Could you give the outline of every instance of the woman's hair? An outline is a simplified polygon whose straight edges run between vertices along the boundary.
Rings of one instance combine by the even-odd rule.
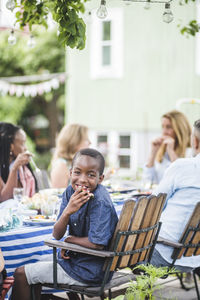
[[[17,126],[10,123],[2,122],[0,122],[0,174],[4,182],[6,182],[9,174],[10,156],[10,151],[11,145],[14,141],[15,136],[16,134],[20,129],[21,128]]]
[[[179,111],[175,110],[173,110],[164,114],[161,118],[166,118],[170,120],[172,125],[172,127],[175,133],[175,151],[178,156],[179,157],[183,157],[185,156],[186,148],[190,146],[190,142],[191,128],[189,123],[185,115]],[[166,150],[166,145],[162,144],[158,151],[156,159],[160,162],[162,161],[164,154]]]
[[[56,142],[56,146],[52,161],[53,161],[59,158],[63,158],[71,162],[75,153],[77,152],[79,146],[88,136],[88,129],[86,126],[77,124],[68,124],[70,125],[65,125],[61,130],[57,138]]]

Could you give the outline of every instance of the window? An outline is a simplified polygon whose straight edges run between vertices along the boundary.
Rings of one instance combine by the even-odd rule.
[[[98,135],[98,147],[99,145],[99,144],[103,143],[107,143],[107,135]]]
[[[105,21],[103,22],[102,23],[102,64],[103,66],[110,65],[111,65],[111,21]]]
[[[122,51],[123,43],[122,38],[123,28],[122,16],[123,18],[122,10],[118,8],[108,9],[108,16],[105,20],[101,20],[96,17],[95,11],[92,16],[91,32],[90,47],[90,71],[92,79],[103,78],[122,78],[123,62],[123,55]]]
[[[134,172],[137,166],[137,138],[135,132],[119,132],[115,130],[112,130],[107,132],[93,132],[93,138],[91,138],[92,146],[102,153],[104,155],[106,162],[106,166],[118,169],[119,168],[120,175],[127,174]]]
[[[128,136],[120,136],[120,148],[130,148],[130,135],[126,135]]]
[[[99,151],[101,152],[105,159],[106,164],[107,166],[108,160],[107,162],[108,158],[108,146],[107,139],[108,139],[106,134],[104,135],[98,135],[97,138],[97,146]]]
[[[119,164],[120,168],[130,168],[130,156],[126,155],[122,156],[121,154],[119,157]]]

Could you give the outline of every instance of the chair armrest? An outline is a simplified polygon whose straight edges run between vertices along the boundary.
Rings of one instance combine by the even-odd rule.
[[[92,255],[100,257],[111,257],[115,256],[115,253],[110,251],[100,250],[96,250],[89,248],[83,247],[79,245],[65,242],[61,241],[53,240],[45,240],[44,243],[49,246],[52,247],[60,248],[73,251],[76,252]]]
[[[176,248],[180,248],[184,245],[183,244],[176,242],[171,241],[161,237],[158,237],[157,242],[158,243],[168,246],[170,246]]]

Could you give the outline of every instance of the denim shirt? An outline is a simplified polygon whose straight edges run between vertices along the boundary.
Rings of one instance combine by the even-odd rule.
[[[93,192],[95,198],[92,198],[86,203],[75,213],[70,216],[69,221],[69,234],[79,237],[88,237],[89,241],[95,244],[104,245],[105,249],[107,248],[114,232],[118,220],[116,212],[106,188],[99,184]],[[69,252],[70,259],[66,260],[62,259],[59,252],[58,258],[58,262],[68,275],[78,281],[91,285],[98,285],[102,280],[104,275],[103,268],[105,260],[104,258],[73,252]],[[70,185],[63,194],[62,202],[58,219],[67,205],[71,196],[74,192],[72,186]]]

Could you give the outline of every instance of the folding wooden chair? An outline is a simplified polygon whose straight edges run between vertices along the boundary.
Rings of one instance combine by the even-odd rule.
[[[185,257],[196,256],[200,255],[200,202],[198,202],[195,207],[193,212],[180,238],[178,243],[173,242],[169,240],[164,239],[161,237],[158,238],[157,242],[174,248],[172,255],[172,259],[173,259],[171,266],[172,267],[177,264],[178,266],[178,259],[179,259],[183,256]],[[196,275],[198,274],[200,265],[196,265],[197,268],[193,270],[193,276],[195,284],[195,286],[197,294],[197,299],[200,300],[200,296],[197,282]],[[182,273],[179,271],[177,271],[177,275],[180,280],[182,288],[183,288],[187,290],[188,289],[184,286]]]
[[[47,283],[42,285],[62,290],[65,290],[81,294],[82,299],[84,299],[84,294],[90,296],[100,296],[103,300],[104,291],[109,290],[109,299],[112,299],[111,290],[112,288],[123,284],[135,279],[136,275],[117,271],[120,269],[133,266],[141,262],[149,262],[156,242],[160,227],[159,219],[161,214],[166,197],[166,194],[159,194],[158,196],[140,197],[138,201],[132,200],[127,200],[124,204],[122,210],[114,235],[110,244],[109,251],[103,251],[90,249],[69,243],[52,240],[45,241],[46,244],[53,248],[53,258],[54,266],[52,272],[54,283],[52,284]],[[56,262],[57,252],[57,248],[61,248],[73,251],[106,258],[104,267],[105,273],[103,281],[101,285],[97,287],[85,286],[72,286],[60,284],[57,283],[57,267]],[[106,283],[111,271],[115,271],[110,283]],[[34,286],[32,286],[32,299],[35,299],[34,290]]]

